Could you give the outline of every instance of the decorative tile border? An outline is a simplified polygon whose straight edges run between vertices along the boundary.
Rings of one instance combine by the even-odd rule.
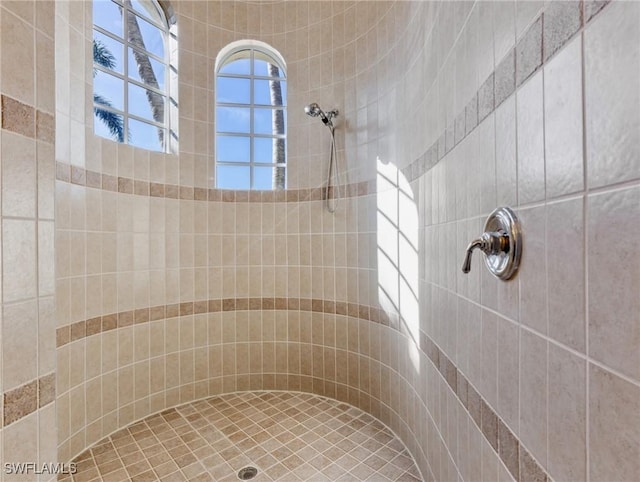
[[[470,102],[426,152],[401,170],[409,181],[416,180],[440,161],[521,85],[549,60],[551,56],[569,41],[612,0],[581,0],[564,2],[551,2],[481,86]],[[338,314],[356,317],[399,329],[399,322],[391,318],[381,309],[358,304],[312,299],[278,298],[241,298],[198,301],[146,308],[111,314],[60,327],[57,331],[57,346],[61,347],[82,338],[120,327],[173,317],[202,313],[243,310],[296,310]],[[467,411],[490,445],[503,462],[516,481],[548,481],[552,478],[536,461],[502,420],[446,355],[425,332],[420,332],[420,349],[428,356]],[[144,182],[97,173],[63,163],[56,163],[56,179],[67,182],[117,192],[166,198],[231,202],[294,202],[324,199],[324,190],[320,188],[278,191],[231,191],[195,188]],[[7,422],[7,396],[10,406],[21,407],[23,399],[28,400],[27,407],[33,407],[34,381],[5,395],[5,426]],[[3,117],[1,126],[10,130],[30,132],[30,114],[10,116],[5,126],[5,96],[2,100]],[[341,186],[342,197],[353,197],[375,193],[375,180]]]
[[[0,106],[2,114],[1,128],[30,138],[53,144],[55,139],[55,120],[53,116],[5,95],[0,95]]]
[[[2,130],[14,133],[35,140],[52,144],[55,140],[55,121],[54,116],[3,94],[0,97],[1,122],[0,126]],[[49,404],[55,400],[56,380],[55,371],[13,389],[7,391],[2,394],[2,415],[0,419],[0,428],[5,427],[25,417]]]
[[[27,416],[37,410],[44,407],[55,400],[56,390],[56,373],[51,373],[6,392],[3,395],[3,415],[0,426],[5,427]]]
[[[494,111],[529,78],[543,66],[553,55],[571,40],[612,0],[556,0],[549,3],[545,9],[529,27],[514,47],[508,52],[500,63],[482,84],[470,102],[450,123],[441,135],[426,152],[401,170],[409,182],[416,180],[432,168],[466,137],[489,115]]]
[[[537,71],[559,50],[577,35],[612,0],[580,0],[576,1],[552,1],[522,36],[514,48],[509,51],[501,62],[483,83],[470,102],[455,118],[438,139],[424,154],[401,170],[409,182],[418,179],[441,160],[521,85]],[[430,359],[469,414],[483,435],[515,480],[519,482],[529,481],[542,482],[552,481],[551,477],[526,449],[493,409],[480,395],[453,363],[425,332],[420,331],[420,348]]]
[[[438,139],[420,156],[401,170],[409,182],[416,180],[432,168],[463,140],[489,115],[493,112],[529,78],[599,13],[612,0],[570,0],[550,2],[480,87],[467,106],[458,113]],[[91,188],[136,195],[174,199],[223,202],[292,202],[319,201],[326,199],[324,187],[274,191],[238,191],[189,187],[143,181],[103,174],[61,162],[56,162],[56,179]],[[7,129],[26,134],[35,132],[32,126],[41,124],[33,122],[31,108],[22,104],[15,106],[16,101],[3,96],[3,129],[5,125],[5,101],[10,114],[6,121]],[[339,198],[352,198],[376,193],[376,180],[341,185],[337,190]],[[53,117],[40,113],[43,128],[37,127],[43,137],[54,131],[46,126],[53,123]]]
[[[399,330],[400,322],[398,316],[391,316],[382,309],[365,305],[327,300],[302,298],[224,298],[171,304],[114,313],[74,323],[58,328],[56,334],[58,348],[78,340],[118,328],[160,320],[198,314],[238,311],[290,310],[343,315],[381,324]],[[545,482],[552,479],[522,445],[519,440],[475,389],[447,356],[427,334],[420,331],[419,349],[428,357],[465,408],[485,438],[503,462],[516,481],[534,480],[538,482]],[[6,415],[7,397],[5,393],[5,421]]]
[[[522,445],[519,440],[507,426],[493,409],[481,396],[454,364],[426,333],[420,330],[420,348],[429,358],[440,373],[460,402],[465,408],[489,444],[497,454],[516,481],[525,481],[546,482],[552,480],[550,475],[545,471]]]
[[[204,201],[240,203],[253,202],[275,202],[280,203],[314,201],[326,200],[326,189],[322,187],[299,189],[291,189],[272,191],[245,191],[199,188],[151,182],[99,173],[58,161],[56,165],[56,180],[63,181],[82,186],[127,194],[133,194],[143,196],[174,199]],[[376,183],[374,179],[357,183],[346,184],[332,189],[337,191],[337,197],[342,199],[367,195],[375,192]]]
[[[73,323],[57,328],[56,333],[56,346],[59,348],[69,343],[100,333],[137,324],[196,314],[236,311],[261,311],[284,310],[325,313],[355,317],[395,328],[399,326],[398,318],[388,315],[384,310],[370,306],[344,302],[318,299],[298,298],[227,298],[223,299],[214,299],[163,305],[132,310],[109,314]]]

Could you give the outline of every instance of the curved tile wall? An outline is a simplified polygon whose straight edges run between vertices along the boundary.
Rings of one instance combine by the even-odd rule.
[[[267,388],[306,390],[346,400],[374,414],[396,431],[414,455],[426,480],[559,478],[624,479],[638,467],[611,464],[616,451],[636,446],[638,430],[615,444],[617,430],[637,418],[611,425],[598,407],[617,407],[621,413],[636,413],[637,372],[605,348],[614,342],[584,313],[585,261],[595,263],[599,239],[593,234],[604,218],[603,202],[632,209],[637,179],[632,168],[614,180],[597,178],[606,161],[589,139],[607,143],[583,118],[582,103],[552,102],[557,86],[572,81],[601,119],[611,113],[581,75],[605,84],[609,70],[628,80],[636,54],[602,71],[599,53],[607,33],[618,35],[622,44],[639,35],[626,2],[562,2],[517,4],[513,2],[359,2],[180,2],[175,5],[180,39],[180,155],[148,153],[94,138],[91,126],[90,81],[82,64],[60,68],[58,84],[80,87],[61,94],[57,109],[56,225],[58,337],[58,416],[60,460],[67,460],[110,432],[152,412],[193,399],[235,390]],[[287,58],[289,90],[289,173],[287,194],[228,193],[211,190],[213,66],[219,47],[248,36],[270,43]],[[478,234],[487,213],[502,203],[516,206],[530,235],[521,271],[515,281],[499,284],[487,276],[477,259],[470,276],[459,275],[459,257],[467,241]],[[329,145],[321,125],[303,114],[302,106],[311,101],[340,108],[339,143],[347,195],[335,217],[326,213],[319,197]],[[56,4],[56,47],[90,46],[90,4],[81,12]],[[567,271],[553,268],[556,254],[543,250],[547,234],[564,238],[561,257],[584,239],[587,228],[590,250]],[[585,192],[582,151],[573,152],[569,173],[553,157],[567,145],[582,147],[585,132],[595,193]],[[553,121],[581,128],[567,134],[572,143],[554,143]],[[553,220],[568,214],[577,224],[552,234]],[[633,320],[633,301],[616,307],[622,320]],[[553,388],[578,407],[548,396]],[[584,341],[589,328],[595,336],[588,351]],[[601,57],[617,59],[625,55],[617,51]],[[607,181],[623,183],[609,193]],[[583,213],[583,200],[594,218]],[[624,253],[632,249],[617,239]],[[553,281],[563,289],[547,290]]]
[[[194,399],[249,386],[284,387],[307,389],[322,390],[324,365],[317,366],[324,350],[343,350],[327,332],[327,340],[314,338],[316,369],[310,374],[313,357],[294,367],[294,360],[309,348],[293,337],[296,332],[307,332],[317,305],[362,306],[353,319],[369,325],[369,304],[377,314],[374,229],[370,206],[375,200],[375,173],[360,171],[355,157],[358,128],[349,121],[357,106],[345,101],[344,84],[366,66],[355,69],[354,57],[344,72],[328,62],[332,48],[355,50],[355,36],[361,36],[364,25],[341,34],[332,27],[356,21],[356,6],[343,3],[308,2],[272,3],[249,9],[243,2],[178,2],[175,6],[179,40],[180,152],[176,155],[147,152],[94,137],[92,132],[91,79],[85,66],[64,57],[68,46],[89,52],[91,35],[91,3],[58,7],[55,32],[59,54],[58,85],[75,87],[59,94],[56,185],[56,272],[59,448],[61,460],[67,460],[108,433],[156,410]],[[284,193],[235,193],[210,189],[213,89],[212,73],[216,54],[226,43],[243,38],[258,38],[279,49],[287,61],[289,100],[288,190]],[[325,212],[321,196],[329,138],[322,142],[326,130],[302,111],[309,99],[341,108],[339,154],[343,160],[343,200],[335,217]],[[273,301],[276,311],[241,310],[248,300]],[[340,383],[341,397],[359,398],[359,382]],[[274,361],[268,370],[256,365],[256,350]],[[222,300],[221,312],[201,313],[210,300]],[[282,299],[303,301],[301,311],[288,303],[284,312],[279,304]],[[224,338],[208,332],[221,322],[225,327]],[[322,65],[317,78],[309,75],[310,64]],[[291,370],[282,349],[291,343]],[[224,372],[213,354],[224,351]],[[320,316],[332,319],[348,315],[331,312]],[[233,334],[233,325],[249,332]],[[327,361],[327,374],[337,369]],[[250,374],[262,377],[249,384]],[[250,348],[253,364],[246,367]],[[329,28],[335,35],[319,35]],[[305,300],[315,300],[307,311]],[[237,310],[225,311],[229,302]],[[352,356],[361,355],[353,345]],[[139,382],[145,375],[151,384]],[[392,7],[386,3],[381,15]],[[196,313],[184,312],[192,305]]]

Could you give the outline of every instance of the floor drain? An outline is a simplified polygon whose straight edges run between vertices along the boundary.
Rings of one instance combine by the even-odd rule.
[[[257,475],[258,471],[255,467],[246,467],[241,469],[238,473],[238,478],[241,480],[249,480],[253,478]]]

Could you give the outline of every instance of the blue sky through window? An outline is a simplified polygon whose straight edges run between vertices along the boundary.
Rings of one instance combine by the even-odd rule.
[[[216,145],[217,151],[217,157],[218,161],[227,162],[246,162],[250,157],[250,137],[228,136],[218,136]]]
[[[123,37],[123,24],[119,6],[114,3],[114,2],[106,0],[97,0],[93,2],[93,20],[94,24],[120,37]]]
[[[251,115],[251,111],[249,108],[233,107],[218,107],[216,111],[216,123],[218,132],[247,133],[250,133]]]
[[[124,109],[124,83],[121,79],[98,70],[94,79],[94,93],[98,94],[108,100],[115,109],[122,110]]]
[[[152,25],[148,22],[137,16],[135,16],[143,38],[146,50],[162,58],[164,57],[164,41],[162,32],[156,27]]]
[[[250,75],[251,64],[250,59],[244,58],[246,59],[241,59],[235,60],[226,64],[220,69],[219,74],[229,74]]]
[[[269,190],[273,188],[273,167],[254,167],[254,189],[261,190]]]
[[[251,83],[250,79],[237,78],[231,77],[219,77],[217,80],[217,87],[218,103],[235,103],[248,104],[250,103],[251,87]]]

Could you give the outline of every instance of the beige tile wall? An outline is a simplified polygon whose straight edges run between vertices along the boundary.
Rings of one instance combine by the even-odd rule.
[[[55,420],[55,370],[54,231],[54,160],[53,143],[54,125],[53,70],[53,2],[8,1],[0,3],[0,120],[1,232],[2,254],[0,261],[2,275],[0,309],[2,332],[0,348],[0,458],[2,465],[0,480],[52,480],[52,475],[37,475],[33,472],[44,464],[57,463]],[[18,475],[7,470],[9,464],[32,462],[31,472]]]
[[[483,12],[493,4],[480,1],[461,14],[461,31],[454,29],[457,39],[430,91],[445,92],[444,113],[440,113],[441,126],[457,130],[457,114],[469,99],[465,79],[468,46],[463,39],[472,34],[481,43],[484,28],[492,32],[493,42],[481,47],[493,52],[494,64],[501,67],[516,42],[516,87],[470,134],[446,147],[447,152],[437,165],[411,183],[422,199],[421,247],[426,258],[420,292],[424,294],[421,331],[435,342],[468,381],[520,442],[520,471],[532,465],[521,457],[525,449],[550,478],[561,480],[623,480],[636,478],[640,468],[631,454],[640,451],[638,313],[638,292],[637,243],[632,247],[628,237],[614,234],[623,228],[633,239],[627,220],[640,214],[636,147],[630,140],[640,133],[640,114],[629,106],[638,104],[638,81],[634,73],[640,68],[638,5],[632,2],[613,2],[591,18],[596,7],[592,2],[496,3],[493,15]],[[493,279],[478,258],[468,276],[459,273],[465,244],[478,235],[487,214],[498,205],[512,205],[522,219],[525,245],[520,273],[507,284]],[[435,479],[450,480],[453,472],[465,478],[495,479],[495,466],[509,469],[508,458],[483,449],[480,472],[468,472],[478,462],[479,438],[473,424],[450,438],[449,404],[443,409],[449,388],[441,383],[428,407],[442,436],[440,452],[427,456]],[[439,9],[443,18],[451,8],[449,27],[455,25],[459,15],[452,6]],[[495,103],[505,85],[496,72]],[[542,25],[536,32],[537,44],[532,37],[544,5]],[[486,71],[470,91],[475,92],[487,76]],[[473,56],[480,71],[482,56]],[[461,444],[468,444],[469,452],[460,451]],[[618,414],[611,420],[614,405]]]
[[[639,28],[635,3],[615,2],[601,10],[593,2],[369,2],[283,2],[258,4],[174,1],[178,20],[180,81],[180,155],[148,153],[93,137],[89,71],[90,3],[56,5],[56,62],[69,67],[58,72],[56,161],[106,175],[99,190],[86,171],[71,170],[56,181],[56,293],[58,325],[71,338],[57,349],[59,457],[65,461],[108,433],[154,411],[202,396],[237,390],[271,388],[314,391],[352,402],[387,422],[410,448],[427,480],[539,478],[601,480],[624,479],[639,471],[632,456],[617,464],[618,454],[639,447],[638,413],[637,272],[629,269],[638,253],[632,239],[615,235],[638,210],[637,159],[632,140],[638,127],[636,78]],[[195,201],[197,189],[212,187],[213,119],[213,68],[219,48],[241,38],[256,38],[275,46],[287,60],[289,91],[289,189],[316,188],[323,184],[329,147],[328,132],[301,109],[311,101],[340,109],[338,143],[344,182],[372,181],[377,190],[343,201],[336,215],[328,215],[321,202]],[[526,244],[521,271],[515,280],[504,284],[489,276],[478,257],[469,276],[459,273],[465,244],[480,233],[486,214],[502,203],[516,208],[524,223]],[[236,310],[211,313],[170,312],[144,323],[144,308],[234,298],[297,298],[348,302],[387,310],[390,327],[361,316],[316,312],[291,304],[287,310]],[[133,194],[137,181],[177,186],[175,199]],[[578,25],[590,22],[567,43],[567,27],[578,14]],[[85,62],[70,62],[69,47],[85,48]],[[89,327],[98,316],[104,332],[89,335]],[[406,178],[407,167],[423,165]],[[612,409],[621,418],[608,420]]]
[[[218,50],[232,40],[258,37],[281,51],[288,63],[289,101],[289,188],[304,189],[322,186],[330,143],[326,128],[303,114],[303,105],[315,100],[327,108],[337,107],[342,110],[341,124],[350,115],[341,94],[346,73],[334,71],[328,52],[332,47],[355,46],[356,31],[336,37],[324,33],[334,24],[343,25],[347,9],[350,20],[355,21],[355,7],[337,2],[295,2],[262,6],[256,19],[241,2],[175,2],[180,43],[180,154],[174,155],[150,153],[97,138],[92,133],[91,78],[88,63],[91,33],[91,6],[89,2],[61,3],[56,11],[58,85],[56,160],[58,164],[56,187],[56,307],[59,328],[75,324],[69,335],[73,342],[58,349],[60,456],[65,461],[99,438],[117,428],[158,409],[218,391],[202,382],[214,376],[198,374],[196,389],[193,369],[171,371],[140,392],[138,380],[153,366],[178,362],[182,365],[209,353],[204,316],[185,320],[188,330],[195,330],[197,343],[187,334],[165,343],[165,337],[177,336],[181,323],[167,314],[167,330],[127,327],[78,341],[90,325],[76,323],[105,315],[185,302],[223,298],[284,297],[337,300],[375,305],[376,281],[373,272],[373,223],[367,208],[374,196],[342,202],[335,217],[326,212],[321,201],[297,202],[240,202],[200,201],[201,189],[212,187],[213,68]],[[361,174],[355,163],[345,164],[345,130],[355,135],[356,128],[344,123],[340,129],[339,154],[343,160],[343,182],[355,183],[375,176]],[[136,194],[161,185],[165,191],[176,188],[180,195],[161,198]],[[322,60],[322,82],[309,77],[309,65]],[[228,346],[223,356],[246,360],[245,352]],[[115,394],[108,402],[96,396],[96,385]],[[84,61],[74,62],[67,51],[85,51]],[[259,327],[262,318],[251,312],[251,322]],[[235,389],[235,382],[228,378],[224,390]],[[303,50],[297,39],[313,39]],[[134,346],[140,336],[150,348]],[[252,342],[262,341],[251,329]],[[86,413],[77,409],[87,403]]]

